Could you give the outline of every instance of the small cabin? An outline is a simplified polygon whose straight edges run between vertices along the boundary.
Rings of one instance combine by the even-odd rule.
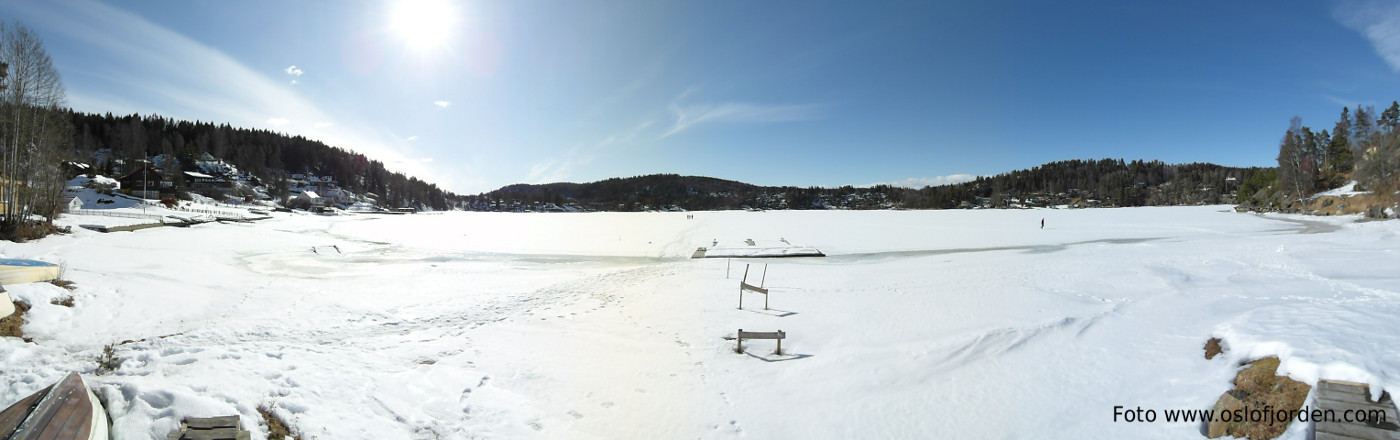
[[[186,171],[184,174],[187,183],[193,185],[213,185],[217,179],[211,175],[190,171]]]

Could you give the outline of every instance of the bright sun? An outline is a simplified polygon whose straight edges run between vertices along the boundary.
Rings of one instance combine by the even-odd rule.
[[[392,11],[390,28],[404,39],[408,46],[417,51],[427,51],[445,45],[454,21],[454,12],[450,4],[445,0],[399,0]]]

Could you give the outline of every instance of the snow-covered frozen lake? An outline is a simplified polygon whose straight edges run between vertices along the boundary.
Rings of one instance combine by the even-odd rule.
[[[1400,223],[1239,214],[1222,205],[1205,207],[1000,211],[731,212],[544,214],[466,213],[394,216],[283,215],[251,225],[217,224],[105,234],[82,230],[28,244],[0,243],[2,256],[59,262],[77,287],[73,309],[48,302],[71,293],[48,284],[4,286],[34,306],[24,330],[34,343],[0,339],[0,402],[11,402],[78,370],[107,403],[117,439],[163,438],[183,417],[233,414],[258,421],[257,406],[271,406],[308,439],[559,438],[1190,438],[1200,435],[1199,423],[1115,423],[1114,408],[1207,409],[1228,389],[1239,362],[1275,354],[1284,361],[1280,370],[1307,383],[1323,376],[1400,390]],[[697,247],[747,239],[817,247],[827,258],[731,260],[688,258]],[[774,356],[772,340],[745,341],[749,354],[736,354],[731,337],[738,331],[786,331],[785,356]],[[104,344],[129,341],[118,348],[122,368],[103,377],[91,374]],[[737,285],[747,263],[750,282],[770,288],[770,310],[763,310],[763,295],[747,293],[740,311]],[[1210,336],[1224,337],[1230,352],[1207,362],[1201,347]],[[1292,426],[1285,438],[1306,439],[1306,426]]]

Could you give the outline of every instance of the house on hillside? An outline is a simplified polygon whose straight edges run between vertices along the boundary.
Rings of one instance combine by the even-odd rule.
[[[302,191],[297,194],[295,199],[298,204],[304,202],[313,207],[320,207],[329,206],[329,200],[321,196],[314,191]]]
[[[73,161],[63,161],[61,164],[61,168],[65,177],[70,179],[77,176],[92,173],[93,171],[91,166],[87,164]]]
[[[217,179],[214,176],[197,172],[185,171],[184,173],[186,182],[192,186],[199,185],[213,185]]]
[[[139,167],[131,171],[119,180],[122,192],[147,199],[160,199],[162,194],[167,194],[173,192],[173,183],[149,163],[142,163]]]

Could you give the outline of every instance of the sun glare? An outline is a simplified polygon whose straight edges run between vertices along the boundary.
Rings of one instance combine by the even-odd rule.
[[[444,45],[452,29],[454,12],[450,4],[444,0],[399,0],[395,5],[391,17],[390,28],[401,37],[410,48],[419,51],[427,51]]]

